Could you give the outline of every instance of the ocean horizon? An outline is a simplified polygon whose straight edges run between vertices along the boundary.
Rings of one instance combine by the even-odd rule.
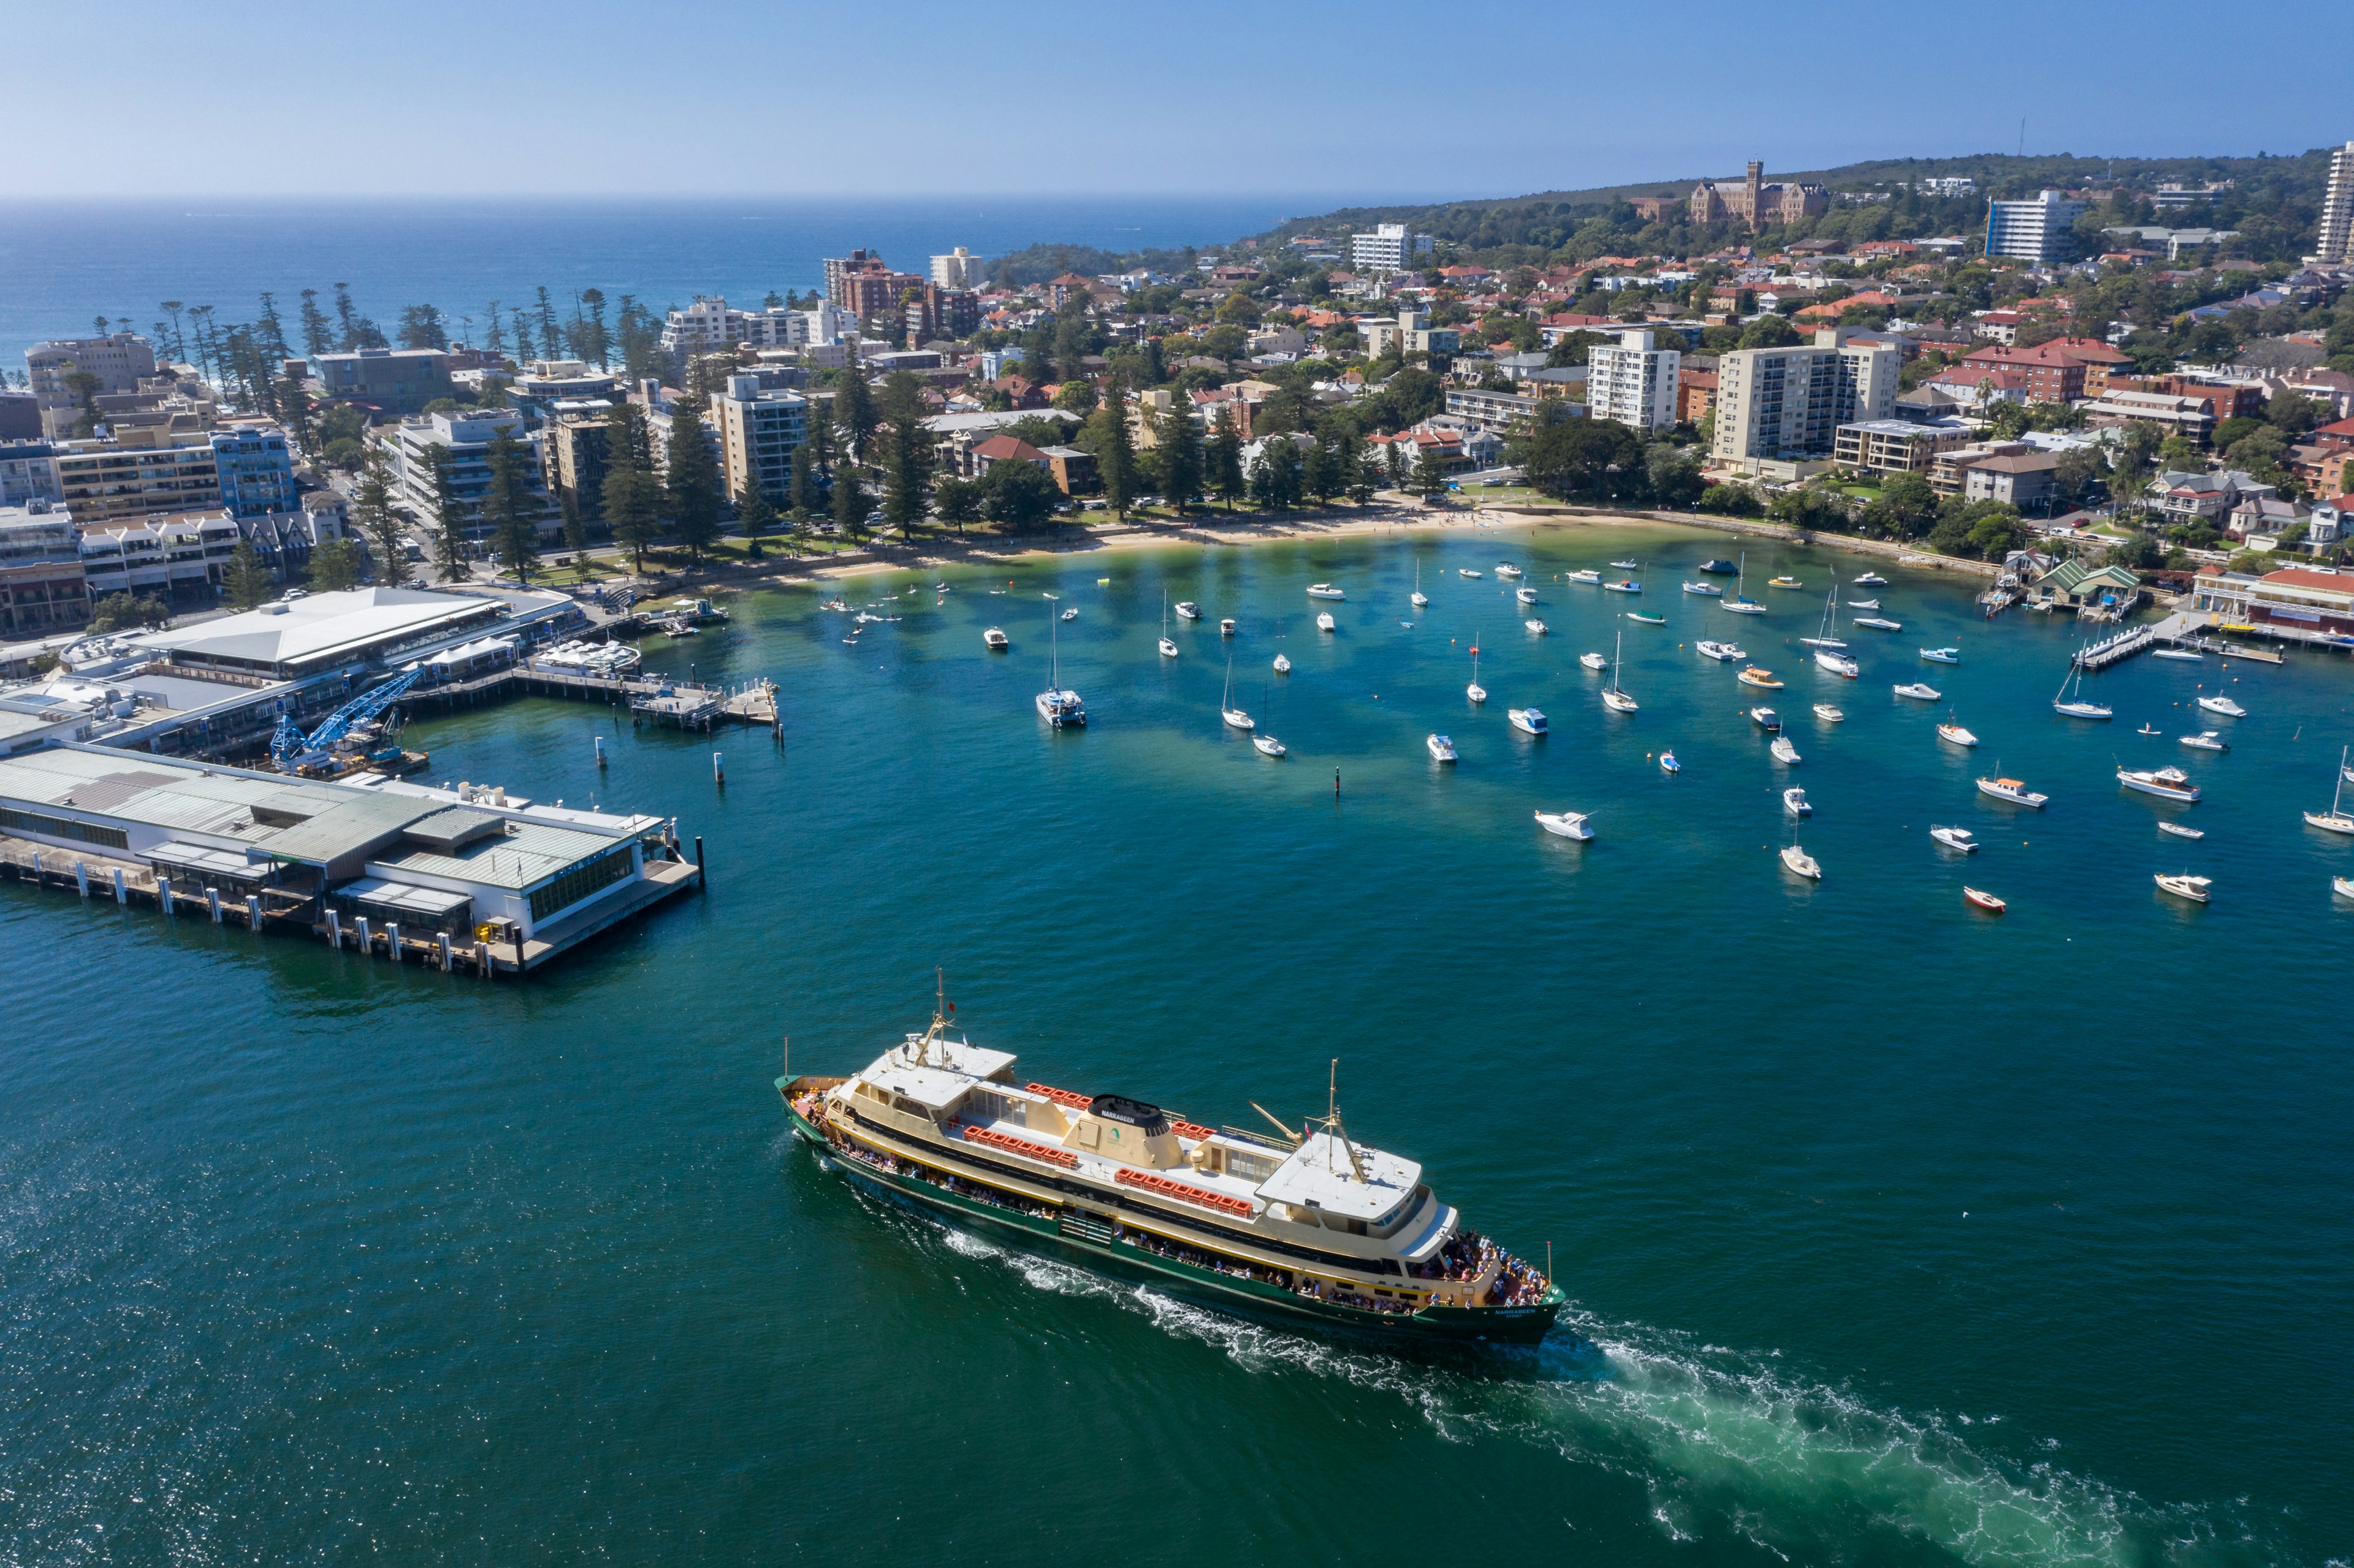
[[[804,200],[783,197],[578,200],[448,199],[255,199],[212,196],[124,202],[0,201],[0,364],[20,369],[31,344],[88,334],[101,313],[151,334],[165,300],[214,306],[218,323],[251,321],[267,290],[292,333],[302,288],[315,288],[329,310],[335,283],[349,283],[357,309],[391,334],[404,305],[436,304],[455,338],[478,330],[492,300],[507,308],[532,301],[542,284],[561,305],[585,288],[601,289],[613,308],[626,292],[657,312],[713,293],[741,301],[822,286],[822,259],[864,247],[907,271],[926,271],[929,257],[961,245],[987,258],[1044,242],[1119,250],[1221,246],[1301,214],[1325,211],[1363,197],[1307,194],[1224,197],[976,196],[879,200]]]

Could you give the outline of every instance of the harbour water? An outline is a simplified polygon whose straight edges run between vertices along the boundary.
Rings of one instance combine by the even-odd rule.
[[[898,606],[857,636],[811,587],[738,596],[729,628],[647,651],[650,667],[782,684],[783,736],[633,732],[592,706],[534,700],[412,726],[435,775],[672,811],[709,846],[712,886],[517,986],[451,979],[292,942],[0,885],[10,981],[0,1030],[0,1563],[611,1559],[1032,1562],[1109,1539],[1140,1563],[1339,1560],[1398,1549],[1505,1561],[1747,1563],[2323,1563],[2354,1548],[2344,963],[2354,844],[2305,828],[2354,725],[2347,665],[2133,662],[2086,683],[2116,720],[2071,724],[2049,707],[2077,629],[2022,612],[1981,623],[1967,579],[1883,566],[1895,634],[1854,631],[1859,682],[1805,662],[1837,553],[1752,548],[1747,582],[1772,614],[1736,618],[1675,588],[1723,535],[1571,527],[1056,557],[999,569],[864,578],[848,598]],[[1332,1056],[1352,1131],[1416,1160],[1472,1223],[1555,1266],[1575,1304],[1553,1342],[1526,1356],[1414,1362],[1207,1310],[986,1245],[864,1200],[784,1137],[775,1073],[848,1070],[928,1014],[936,962],[968,1028],[1048,1083],[1140,1095],[1211,1123],[1320,1109]],[[1033,713],[1058,610],[1062,667],[1092,722],[1055,734]],[[1606,715],[1575,657],[1624,630],[1632,715]],[[2209,793],[2189,809],[2119,790],[2115,766],[2181,765]],[[1640,601],[1560,583],[1556,574],[1628,554],[1649,562]],[[1819,885],[1781,870],[1788,784],[1806,786]],[[1237,699],[1292,749],[1271,761],[1217,719],[1230,649]],[[1789,684],[1761,695],[1691,647],[1730,636]],[[1527,634],[1507,585],[1455,570],[1523,563],[1553,634]],[[1969,780],[1996,768],[2052,796],[2040,815],[1982,800]],[[1154,655],[1163,597],[1201,602],[1173,662]],[[1781,709],[1803,761],[1777,766],[1744,710]],[[2216,879],[2211,906],[2173,903],[2150,877],[2187,867]],[[1533,810],[1592,811],[1592,843],[1546,838]],[[2191,697],[2225,681],[2250,717],[2194,723]],[[1986,846],[1964,863],[1930,842],[1932,823],[1968,825]],[[1508,729],[1505,709],[1534,701],[1552,719],[1541,741]],[[2010,900],[1999,920],[1964,908],[1964,881]],[[1961,753],[1934,738],[1948,710],[1984,743]],[[2179,747],[2200,727],[2229,727],[2228,755]],[[1461,763],[1428,761],[1429,731],[1452,734]],[[1464,703],[1474,637],[1489,704]],[[2208,830],[2199,843],[2159,834],[2161,813]],[[1922,678],[1946,702],[1892,698]]]

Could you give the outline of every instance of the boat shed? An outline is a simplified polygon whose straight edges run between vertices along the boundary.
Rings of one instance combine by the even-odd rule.
[[[2128,568],[2112,565],[2090,568],[2075,559],[2066,559],[2037,579],[2032,586],[2034,592],[2050,596],[2053,608],[2065,609],[2105,604],[2129,607],[2139,599],[2144,589],[2140,578]]]

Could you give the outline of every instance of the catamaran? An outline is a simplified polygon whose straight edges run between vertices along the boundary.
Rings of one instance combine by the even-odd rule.
[[[1050,620],[1050,677],[1048,688],[1036,695],[1035,704],[1038,712],[1053,727],[1083,726],[1087,720],[1079,693],[1061,687],[1058,672],[1058,622]]]
[[[1122,1095],[1086,1095],[1022,1079],[1013,1054],[979,1047],[947,1024],[944,995],[927,1031],[908,1033],[853,1076],[784,1075],[776,1080],[792,1133],[851,1181],[960,1227],[1072,1259],[1100,1274],[1153,1281],[1230,1311],[1306,1319],[1391,1340],[1528,1345],[1542,1340],[1564,1305],[1565,1294],[1539,1270],[1473,1230],[1429,1189],[1418,1163],[1352,1139],[1338,1113],[1336,1075],[1324,1114],[1296,1128],[1262,1111],[1280,1137],[1216,1129]]]

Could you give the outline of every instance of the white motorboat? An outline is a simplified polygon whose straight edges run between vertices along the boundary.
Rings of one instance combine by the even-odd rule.
[[[1058,637],[1050,638],[1050,676],[1048,688],[1036,695],[1035,704],[1038,712],[1053,727],[1083,726],[1087,720],[1079,693],[1061,687],[1058,670]],[[1050,621],[1050,634],[1057,624]]]
[[[1220,628],[1221,635],[1225,637],[1232,637],[1235,635],[1236,622],[1234,618],[1223,618],[1220,622]]]
[[[1004,652],[1010,647],[1010,641],[1006,633],[1000,628],[991,627],[984,631],[983,638],[985,648],[992,652]]]
[[[2205,711],[2237,719],[2246,716],[2246,710],[2230,697],[2220,694],[2202,696],[2198,699],[2198,706]]]
[[[1598,585],[1603,580],[1599,569],[1586,568],[1567,573],[1564,581],[1590,586]]]
[[[2205,904],[2211,901],[2211,878],[2195,875],[2158,874],[2153,880],[2161,891],[2191,902]]]
[[[2338,896],[2354,900],[2354,877],[2333,877],[2331,884],[2332,892]]]
[[[2179,743],[2187,747],[2216,752],[2229,752],[2230,746],[2221,738],[2220,732],[2208,730],[2179,737]]]
[[[1890,580],[1873,572],[1868,571],[1852,579],[1853,583],[1860,586],[1883,586]]]
[[[1547,634],[1549,628],[1546,622],[1541,619],[1532,618],[1524,621],[1524,629],[1530,633],[1542,636]]]
[[[1748,710],[1749,716],[1761,728],[1769,732],[1778,732],[1781,726],[1780,716],[1771,706],[1758,705]]]
[[[1270,734],[1257,733],[1252,736],[1252,745],[1260,753],[1270,757],[1280,758],[1287,754],[1287,747],[1277,738]]]
[[[1201,613],[1198,605],[1192,601],[1180,601],[1174,606],[1177,615],[1182,619],[1196,620],[1201,620]]]
[[[1977,779],[1976,786],[1979,792],[1989,797],[2041,810],[2048,802],[2048,795],[2029,789],[2023,782],[2013,779],[1998,777]]]
[[[1472,667],[1471,680],[1466,686],[1466,695],[1474,705],[1485,703],[1489,693],[1478,681],[1478,667],[1479,650],[1476,641],[1470,650]]]
[[[1796,766],[1802,760],[1793,742],[1786,736],[1777,736],[1769,747],[1771,755],[1778,761],[1787,766]]]
[[[1843,722],[1845,716],[1843,710],[1832,705],[1820,703],[1813,705],[1812,712],[1822,721],[1834,724]]]
[[[1067,622],[1075,620],[1077,617],[1079,612],[1076,606],[1063,610],[1060,617],[1061,621]]]
[[[1781,861],[1789,871],[1808,880],[1821,880],[1822,872],[1819,862],[1795,843],[1782,849],[1779,853]]]
[[[1547,733],[1547,718],[1542,712],[1534,707],[1508,709],[1508,718],[1512,726],[1531,736],[1542,736]]]
[[[1449,736],[1434,732],[1426,737],[1426,746],[1430,756],[1438,762],[1451,764],[1458,760],[1457,753]]]
[[[1533,813],[1534,819],[1543,831],[1553,835],[1579,841],[1591,840],[1594,836],[1586,813],[1566,811],[1555,813],[1538,811]]]
[[[1929,831],[1933,840],[1946,847],[1964,853],[1975,853],[1980,846],[1968,829],[1956,826],[1933,826]]]
[[[1256,727],[1255,720],[1245,711],[1234,706],[1231,700],[1232,674],[1232,660],[1230,656],[1226,675],[1225,691],[1222,696],[1221,717],[1226,726],[1247,733]]]
[[[1771,671],[1756,665],[1747,665],[1737,673],[1736,680],[1741,683],[1759,689],[1769,690],[1782,690],[1787,683],[1775,676]]]
[[[1662,771],[1670,775],[1679,774],[1681,770],[1680,763],[1671,750],[1664,750],[1659,754],[1659,766]]]
[[[2327,813],[2303,813],[2305,821],[2311,826],[2338,834],[2354,835],[2354,815],[2350,815],[2342,809],[2341,801],[2348,749],[2341,747],[2340,779],[2334,789],[2331,808]]]
[[[1335,631],[1337,623],[1331,612],[1320,612],[1316,619],[1316,625],[1320,632],[1331,633]]]
[[[1890,619],[1875,616],[1850,618],[1850,626],[1863,626],[1892,632],[1902,630],[1902,623]]]
[[[1732,644],[1712,640],[1702,640],[1696,645],[1697,651],[1703,656],[1722,662],[1734,662],[1746,658],[1745,652]]]
[[[2078,654],[2072,659],[2070,677],[2063,678],[2062,688],[2053,700],[2054,711],[2065,716],[2089,719],[2106,720],[2114,716],[2112,708],[2083,699],[2081,695],[2081,685],[2083,672],[2083,651],[2081,646]],[[2072,679],[2075,687],[2074,695],[2069,694]]]
[[[1895,684],[1893,689],[1896,696],[1931,702],[1941,700],[1942,693],[1922,682]]]
[[[1428,597],[1421,591],[1419,587],[1420,563],[1416,560],[1416,588],[1410,596],[1410,601],[1416,609],[1426,608],[1429,602]]]
[[[2152,650],[2152,658],[2178,662],[2203,662],[2203,654],[2198,651],[2180,649],[2162,648]]]
[[[1851,599],[1848,601],[1848,608],[1876,611],[1881,608],[1880,601],[1875,599]]]
[[[1933,648],[1919,649],[1919,656],[1922,661],[1951,664],[1956,664],[1960,662],[1958,649],[1954,647]]]
[[[1320,599],[1339,600],[1345,598],[1344,590],[1329,583],[1320,583],[1309,586],[1306,591],[1308,596]]]
[[[1515,590],[1516,601],[1524,606],[1534,606],[1538,601],[1538,594],[1535,588],[1524,586]]]
[[[1458,576],[1463,578],[1469,579],[1478,579],[1483,575],[1479,570],[1472,568],[1458,568]]]
[[[1698,596],[1721,598],[1724,595],[1722,588],[1716,585],[1702,582],[1684,581],[1681,585],[1682,592]]]
[[[1802,788],[1791,787],[1782,791],[1782,798],[1787,814],[1794,818],[1805,818],[1812,815],[1813,808]]]
[[[1834,636],[1836,611],[1836,588],[1827,597],[1824,616],[1818,636],[1800,638],[1801,643],[1809,647],[1845,651],[1847,643]]]
[[[1639,563],[1634,560],[1622,559],[1611,561],[1607,564],[1616,569],[1630,571],[1638,571],[1640,567]]]
[[[1288,673],[1293,666],[1286,654],[1278,652],[1273,661],[1273,670],[1278,673]]]
[[[1494,568],[1494,573],[1497,577],[1504,579],[1520,579],[1523,575],[1522,568],[1511,562],[1499,562]]]
[[[1836,675],[1851,679],[1860,678],[1860,667],[1855,660],[1838,651],[1819,647],[1812,651],[1813,660],[1819,667]]]
[[[1606,581],[1601,585],[1606,591],[1631,594],[1640,594],[1642,590],[1641,584],[1630,578],[1614,582]]]
[[[2127,789],[2181,802],[2196,802],[2200,797],[2200,791],[2179,769],[2169,768],[2157,770],[2116,769],[2118,782]]]
[[[1623,657],[1623,630],[1617,633],[1617,641],[1614,652],[1610,684],[1602,692],[1602,700],[1612,711],[1630,713],[1638,710],[1638,703],[1623,691],[1620,683],[1620,672]]]
[[[1608,664],[1607,659],[1596,652],[1589,652],[1579,656],[1579,662],[1585,669],[1598,673],[1607,668]]]
[[[2172,821],[2161,820],[2156,824],[2160,832],[2190,840],[2200,840],[2205,836],[2204,831]]]
[[[1940,739],[1953,745],[1967,748],[1975,748],[1979,743],[1978,737],[1971,732],[1956,723],[1946,723],[1937,726],[1937,735]]]

